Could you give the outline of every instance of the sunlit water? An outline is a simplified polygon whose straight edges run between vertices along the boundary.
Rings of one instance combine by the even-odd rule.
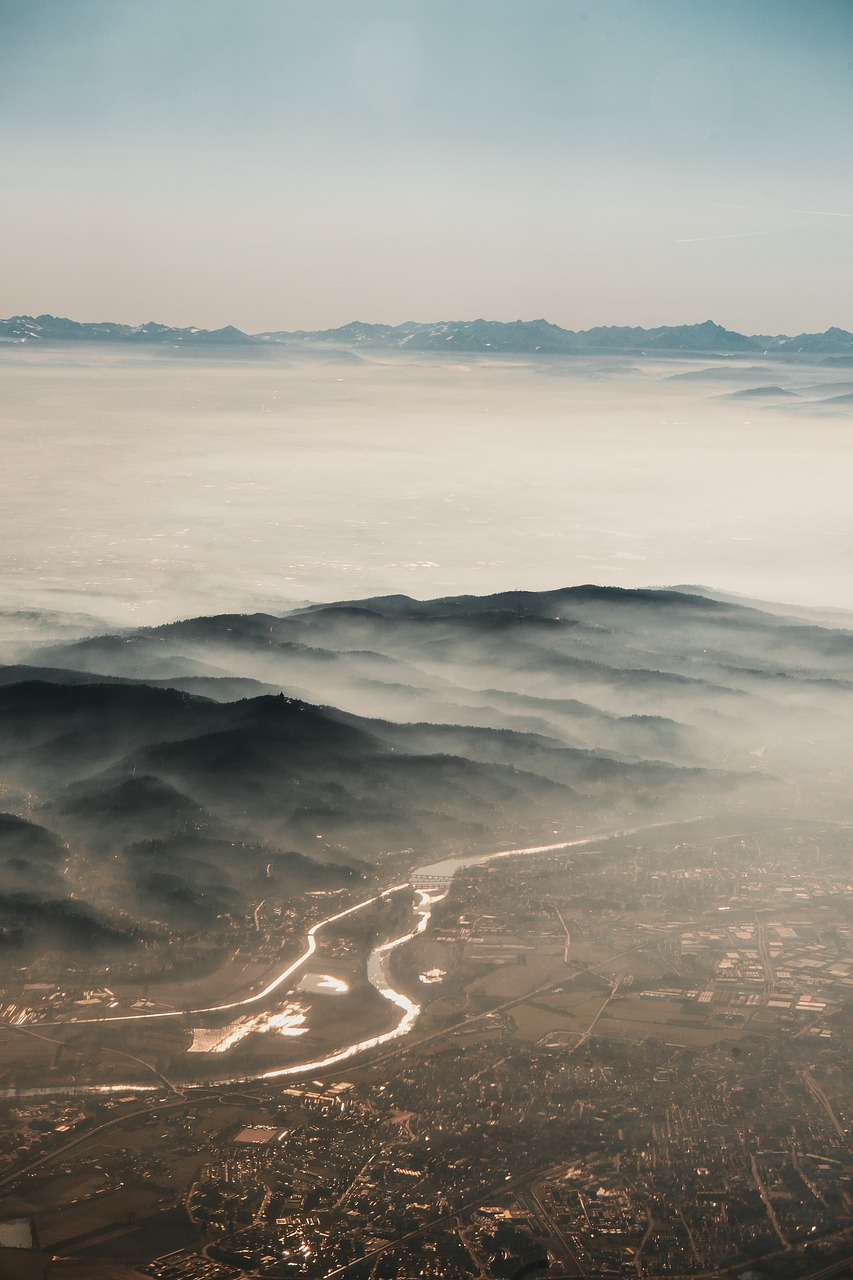
[[[341,1064],[409,1034],[418,1023],[422,1006],[395,987],[387,966],[391,954],[428,930],[434,907],[444,899],[447,891],[433,883],[438,878],[449,880],[457,871],[511,856],[530,857],[555,851],[594,846],[597,842],[699,819],[690,819],[650,824],[556,844],[497,850],[460,856],[416,868],[412,875],[413,900],[411,928],[391,939],[377,944],[367,957],[366,977],[375,990],[399,1012],[392,1028],[338,1048],[322,1057],[248,1075],[229,1076],[218,1080],[199,1079],[198,1084],[213,1087],[290,1077],[299,1077]],[[226,1052],[250,1034],[264,1031],[294,1036],[304,1034],[309,1012],[290,1000],[271,1013],[242,1016],[219,1030],[194,1029],[190,1052],[211,1053]],[[316,923],[308,930],[305,951],[281,973],[268,982],[261,993],[196,1012],[207,1012],[249,1006],[277,990],[303,966],[316,951],[316,935],[326,927],[375,903],[376,896]],[[130,1083],[120,1085],[58,1086],[54,1089],[41,1087],[29,1089],[0,1088],[0,1098],[48,1096],[52,1094],[83,1095],[133,1092],[141,1087]],[[308,989],[341,995],[346,985],[328,976],[307,973],[297,982],[296,990]],[[74,1021],[108,1023],[186,1017],[186,1012],[175,1011],[164,1013],[144,1013]],[[390,885],[378,896],[385,897],[411,891],[409,883]],[[423,976],[429,986],[443,971],[434,969]],[[155,1086],[140,1086],[150,1091]],[[183,1087],[193,1087],[188,1080]]]

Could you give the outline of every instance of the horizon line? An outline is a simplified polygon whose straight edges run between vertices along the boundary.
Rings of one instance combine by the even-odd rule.
[[[853,338],[853,332],[834,323],[821,330],[803,330],[798,333],[749,333],[722,325],[711,319],[654,325],[620,324],[616,323],[592,325],[588,328],[567,328],[542,316],[525,319],[519,317],[512,320],[489,319],[482,315],[467,319],[407,320],[395,324],[385,321],[371,321],[355,318],[341,324],[320,328],[273,329],[269,328],[255,330],[241,329],[231,323],[211,328],[191,324],[179,325],[151,319],[135,324],[126,321],[104,320],[80,320],[49,312],[32,313],[20,312],[0,319],[0,327],[29,322],[52,321],[82,327],[112,328],[138,334],[153,328],[179,333],[204,334],[224,334],[228,332],[252,340],[273,336],[301,337],[334,333],[356,328],[393,331],[449,326],[465,326],[481,324],[509,328],[543,325],[562,334],[576,336],[605,331],[621,331],[637,333],[655,333],[683,329],[712,329],[743,338],[789,341],[799,337],[822,336],[831,332],[837,332]]]

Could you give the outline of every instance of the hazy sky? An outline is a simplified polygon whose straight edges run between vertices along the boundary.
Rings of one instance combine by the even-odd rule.
[[[678,323],[711,319],[741,330],[770,333],[853,326],[853,4],[844,0],[303,0],[0,0],[3,315],[48,311],[80,318],[266,329],[330,327],[351,320],[546,317],[566,326]]]

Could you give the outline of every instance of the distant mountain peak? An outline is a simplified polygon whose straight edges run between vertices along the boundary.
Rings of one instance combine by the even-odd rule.
[[[753,352],[799,356],[853,356],[853,334],[834,325],[822,333],[785,336],[747,335],[728,329],[710,318],[697,323],[651,327],[607,325],[573,332],[545,319],[498,321],[483,319],[422,322],[407,321],[397,325],[355,320],[334,329],[315,331],[270,331],[250,335],[230,324],[213,330],[194,327],[172,327],[153,320],[137,326],[108,322],[80,322],[46,313],[37,316],[17,315],[0,321],[0,342],[19,344],[38,343],[122,343],[204,347],[283,347],[298,350],[331,348],[340,352],[356,347],[360,349],[520,355],[626,355],[702,353],[733,356]]]
[[[137,326],[108,322],[80,322],[46,313],[35,317],[19,315],[0,321],[0,342],[25,343],[34,341],[42,343],[71,342],[127,342],[137,344],[242,344],[251,344],[256,340],[230,325],[212,331],[195,327],[175,328],[153,320]]]

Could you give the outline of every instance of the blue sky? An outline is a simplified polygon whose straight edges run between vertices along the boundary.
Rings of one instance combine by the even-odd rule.
[[[353,320],[546,317],[568,327],[691,322],[708,318],[746,331],[785,332],[853,325],[853,162],[853,6],[846,0],[453,0],[0,0],[0,169],[4,177],[1,314],[48,311],[83,318],[268,328],[327,327]]]

